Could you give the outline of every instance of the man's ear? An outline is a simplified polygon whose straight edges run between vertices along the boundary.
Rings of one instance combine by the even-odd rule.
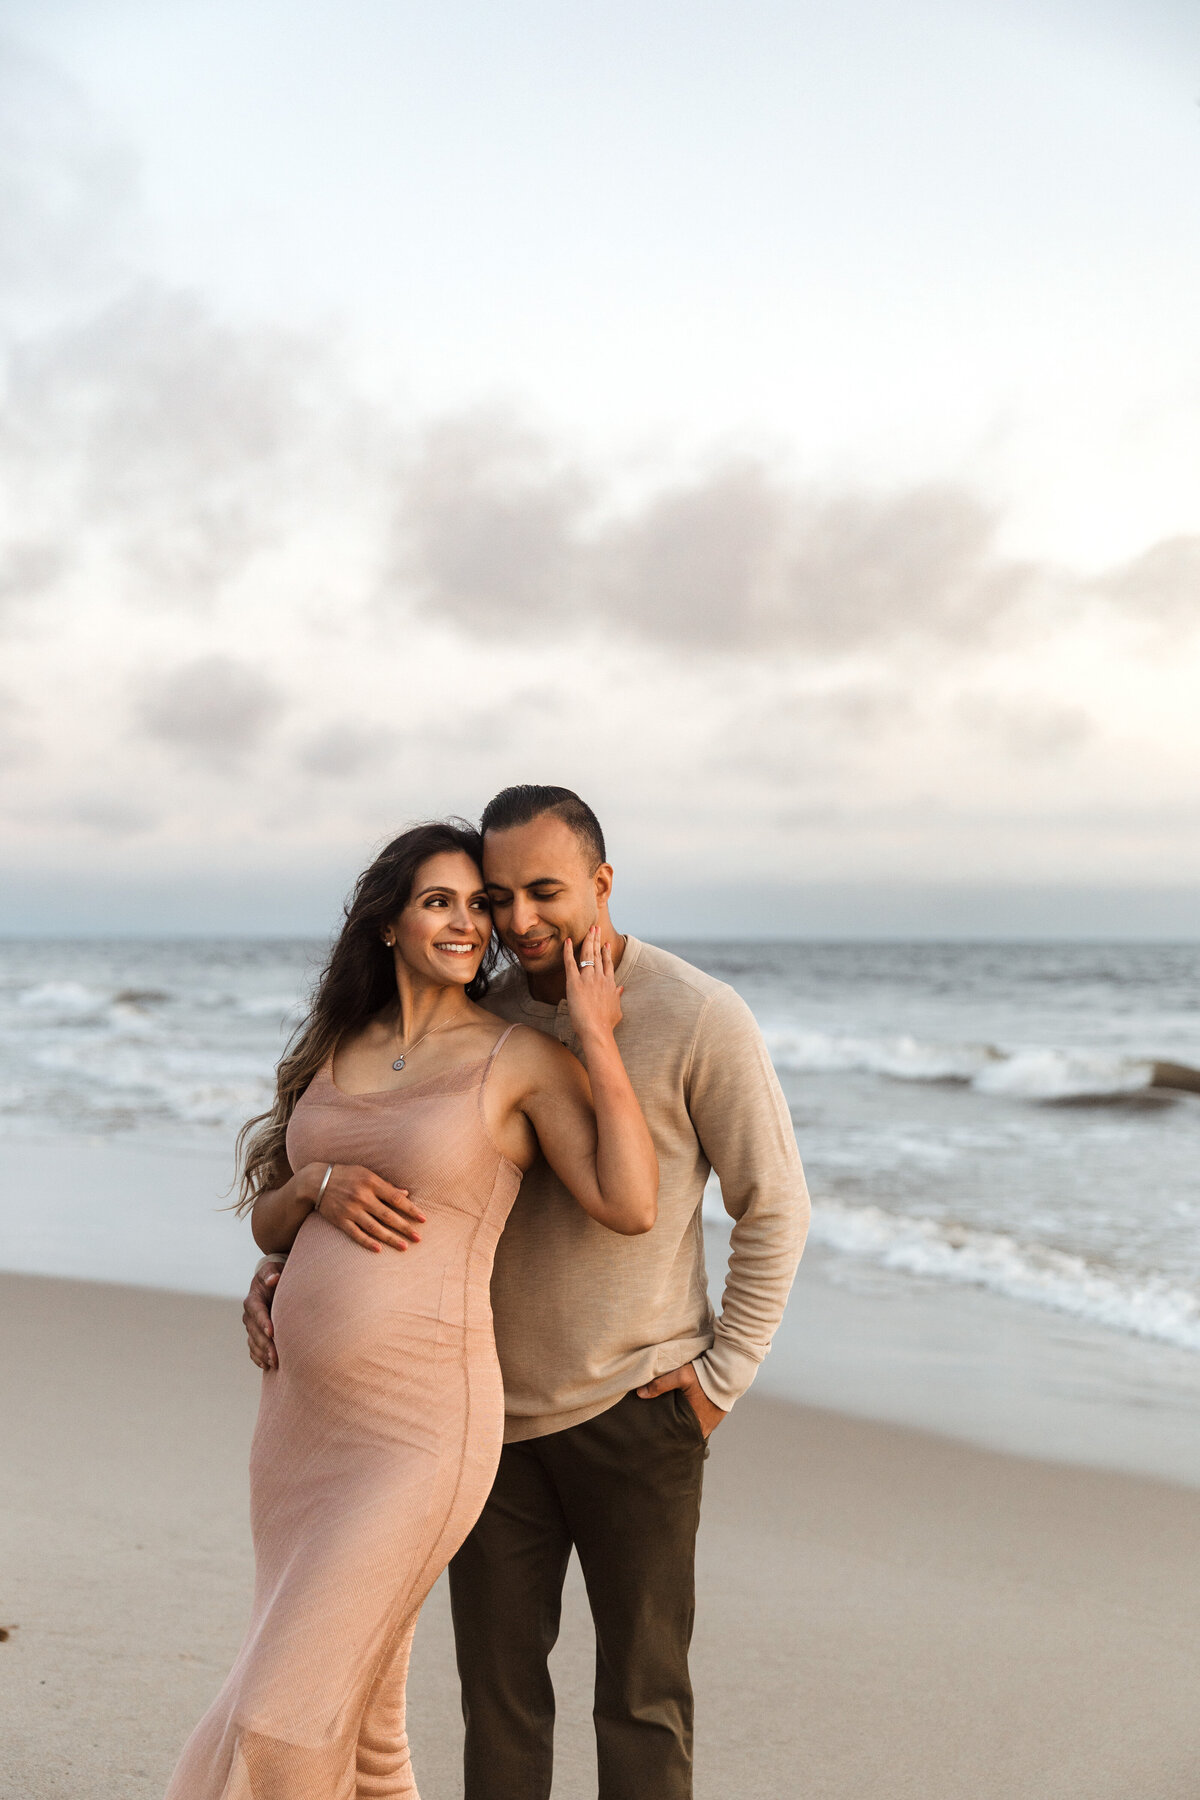
[[[596,899],[599,906],[606,903],[611,895],[613,883],[613,866],[603,862],[597,869],[594,877]]]

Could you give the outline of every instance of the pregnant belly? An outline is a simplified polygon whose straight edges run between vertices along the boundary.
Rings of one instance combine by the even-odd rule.
[[[403,1398],[406,1411],[419,1393],[439,1389],[443,1402],[450,1401],[454,1366],[462,1359],[462,1333],[443,1319],[443,1293],[462,1267],[454,1232],[427,1231],[421,1244],[404,1253],[387,1248],[377,1254],[367,1250],[314,1214],[303,1223],[282,1276],[272,1310],[282,1375],[289,1386],[303,1387],[309,1402],[323,1411],[333,1406],[385,1412]]]

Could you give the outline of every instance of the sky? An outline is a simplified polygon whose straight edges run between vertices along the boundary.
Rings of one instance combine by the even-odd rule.
[[[323,931],[372,850],[413,818],[478,810],[508,781],[573,785],[601,814],[618,874],[617,922],[658,935],[1198,935],[1200,919],[1200,12],[1169,0],[911,0],[441,4],[298,0],[0,0],[0,932]]]

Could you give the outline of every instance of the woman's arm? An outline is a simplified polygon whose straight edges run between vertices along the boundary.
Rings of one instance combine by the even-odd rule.
[[[313,1211],[320,1193],[320,1214],[361,1245],[377,1253],[386,1245],[401,1250],[420,1240],[410,1222],[424,1223],[424,1215],[413,1205],[406,1190],[399,1190],[363,1167],[335,1164],[322,1194],[321,1189],[329,1165],[315,1162],[288,1176],[278,1187],[264,1190],[255,1198],[251,1214],[251,1227],[255,1241],[264,1252],[290,1251],[303,1221]]]
[[[263,1252],[289,1252],[301,1225],[313,1208],[324,1171],[324,1166],[312,1164],[282,1178],[276,1186],[261,1190],[255,1198],[250,1216],[252,1235]]]
[[[547,1161],[588,1215],[612,1230],[631,1236],[651,1229],[657,1217],[658,1166],[652,1139],[612,1033],[622,1014],[609,948],[600,946],[598,929],[593,928],[584,944],[587,969],[577,968],[570,939],[564,945],[568,1005],[573,1026],[587,1058],[587,1069],[552,1040],[540,1036],[533,1048],[533,1078],[522,1104]]]

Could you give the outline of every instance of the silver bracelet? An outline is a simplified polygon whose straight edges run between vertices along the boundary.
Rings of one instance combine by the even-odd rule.
[[[317,1194],[313,1209],[316,1213],[320,1211],[321,1203],[330,1180],[335,1165],[329,1164],[326,1169]]]

